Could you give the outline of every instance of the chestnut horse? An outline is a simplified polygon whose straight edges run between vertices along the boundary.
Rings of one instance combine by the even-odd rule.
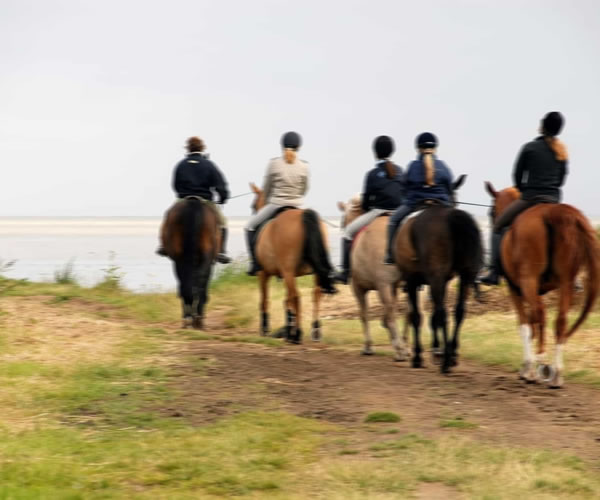
[[[524,360],[519,376],[530,383],[540,379],[554,389],[563,386],[563,351],[565,343],[584,321],[592,308],[598,293],[600,272],[598,241],[591,225],[580,211],[568,204],[538,204],[522,212],[514,221],[503,237],[500,250],[500,258],[504,274],[510,286],[511,298],[517,311],[524,352]],[[536,364],[541,362],[545,353],[545,311],[541,295],[552,290],[558,290],[558,310],[555,328],[556,340],[554,366],[541,364],[536,368]],[[587,291],[582,310],[572,326],[567,329],[567,314],[572,302],[576,276],[584,267],[587,272]],[[496,217],[504,211],[510,203],[520,197],[519,191],[513,187],[498,191],[487,181],[484,185],[494,201],[492,217]],[[537,360],[533,357],[531,341],[537,338]]]
[[[300,295],[296,287],[295,277],[315,273],[315,284],[313,294],[313,316],[311,336],[314,341],[321,340],[321,326],[319,318],[319,305],[323,288],[332,289],[332,266],[330,262],[327,245],[327,228],[314,210],[306,209],[289,208],[279,214],[263,226],[256,239],[255,256],[262,269],[258,273],[261,294],[260,307],[262,315],[261,320],[260,335],[269,334],[269,311],[268,286],[271,276],[277,276],[283,279],[287,293],[285,302],[286,314],[285,336],[287,341],[294,343],[301,343],[301,312]],[[253,213],[263,207],[266,201],[263,191],[254,184],[249,184],[256,196],[252,205]]]
[[[396,318],[396,306],[397,290],[401,281],[401,276],[397,268],[383,264],[387,238],[387,225],[390,217],[381,215],[357,234],[354,240],[351,252],[351,282],[352,290],[359,305],[361,320],[365,342],[362,355],[373,355],[369,324],[367,294],[371,290],[376,290],[383,308],[382,325],[388,330],[391,342],[395,352],[395,361],[405,361],[411,352],[407,345],[408,338],[406,326],[403,333],[402,340],[399,342]],[[338,208],[343,212],[342,227],[344,227],[363,213],[359,197],[355,197],[346,204],[338,201]]]
[[[217,253],[220,246],[220,233],[215,212],[210,206],[197,197],[187,197],[174,205],[167,214],[161,233],[162,244],[168,257],[173,260],[175,273],[179,283],[179,292],[183,305],[183,328],[191,326],[200,330],[203,326],[204,308],[208,300],[208,285]]]
[[[480,231],[476,223],[468,213],[456,208],[434,204],[403,224],[395,236],[393,246],[394,260],[405,281],[411,308],[410,316],[414,332],[414,342],[412,366],[417,368],[422,366],[422,350],[419,333],[421,321],[417,294],[420,285],[424,284],[429,285],[433,309],[431,320],[433,354],[436,358],[440,353],[438,330],[442,331],[444,346],[441,367],[442,373],[449,373],[452,366],[457,364],[459,341],[459,331],[466,311],[465,305],[470,287],[474,285],[475,279],[481,267],[483,254]],[[455,323],[452,339],[448,340],[446,308],[445,304],[447,284],[456,274],[459,278],[459,285],[454,314]],[[463,182],[463,176],[455,184],[455,190]]]

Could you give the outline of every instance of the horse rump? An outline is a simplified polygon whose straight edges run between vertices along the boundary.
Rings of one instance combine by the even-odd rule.
[[[312,267],[316,275],[319,286],[327,293],[335,293],[332,276],[333,267],[329,259],[329,255],[324,243],[321,231],[320,223],[318,214],[314,210],[308,209],[303,211],[302,218],[305,231],[305,240],[303,256],[304,260]]]
[[[586,298],[581,313],[567,333],[567,337],[573,334],[586,318],[593,306],[597,297],[600,285],[599,280],[600,275],[599,248],[597,237],[591,225],[582,213],[574,207],[564,204],[552,205],[545,215],[545,222],[551,229],[553,253],[562,250],[560,257],[560,263],[564,266],[570,266],[576,273],[583,264],[587,273],[586,288]]]

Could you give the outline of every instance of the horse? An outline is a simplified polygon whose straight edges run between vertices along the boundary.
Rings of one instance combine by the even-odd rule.
[[[208,286],[213,267],[220,245],[220,233],[216,214],[214,210],[200,198],[189,196],[177,203],[168,211],[161,233],[163,247],[168,257],[173,261],[175,274],[179,283],[179,295],[182,301],[183,316],[183,328],[192,327],[196,329],[203,329],[204,309],[208,299]]]
[[[260,288],[260,304],[261,316],[260,335],[265,336],[270,333],[269,320],[269,300],[268,289],[269,281],[272,276],[277,276],[283,279],[286,289],[285,307],[286,311],[285,338],[287,342],[300,344],[302,336],[300,295],[296,287],[295,278],[314,273],[315,281],[313,292],[313,310],[311,330],[312,341],[320,341],[322,336],[319,312],[322,288],[333,289],[331,273],[333,269],[330,261],[327,244],[327,228],[313,209],[286,208],[263,226],[256,239],[255,254],[261,269],[258,273]],[[254,213],[267,203],[263,191],[251,182],[250,187],[256,196],[251,206]]]
[[[351,285],[353,293],[359,305],[360,315],[365,341],[362,355],[373,355],[372,340],[370,333],[367,300],[369,291],[376,290],[383,308],[382,325],[388,330],[391,342],[395,352],[395,361],[405,361],[411,352],[407,346],[408,339],[407,328],[403,331],[402,341],[398,341],[398,332],[396,320],[396,306],[397,290],[401,281],[401,275],[395,267],[388,266],[383,263],[387,239],[386,234],[389,216],[383,215],[377,218],[359,232],[354,239],[350,256],[352,273]],[[338,208],[343,213],[342,222],[343,228],[363,213],[359,198],[355,197],[347,203],[338,202]]]
[[[475,285],[475,280],[483,262],[483,250],[480,230],[471,215],[460,209],[428,201],[423,211],[404,222],[395,236],[392,249],[396,265],[405,282],[410,304],[410,320],[414,330],[412,367],[419,368],[423,365],[420,335],[421,316],[418,301],[418,290],[421,285],[429,285],[433,309],[430,324],[432,332],[432,343],[434,362],[441,358],[441,372],[447,375],[458,362],[459,333],[466,311],[465,305],[470,287]],[[451,341],[448,337],[447,316],[445,304],[447,283],[455,276],[459,277],[458,293],[454,311],[454,328]],[[442,331],[444,345],[443,352],[440,351],[438,330]],[[454,184],[453,189],[457,190],[466,177],[462,176]]]
[[[565,204],[538,204],[519,214],[505,233],[500,246],[500,260],[504,274],[509,285],[511,298],[517,312],[524,353],[524,360],[518,376],[530,384],[539,380],[548,384],[550,388],[560,388],[563,384],[563,350],[566,342],[585,320],[593,306],[598,293],[600,264],[599,259],[599,246],[595,232],[586,217],[573,206]],[[554,365],[542,364],[545,354],[545,309],[541,296],[552,290],[558,290],[558,309],[555,327],[556,342]],[[586,296],[580,315],[567,330],[567,314],[571,305],[577,275],[584,267],[587,272]],[[497,192],[491,183],[486,182],[484,186],[493,199],[492,219],[494,219],[506,209],[510,203],[521,196],[514,186]],[[531,342],[537,338],[537,355],[534,360]]]

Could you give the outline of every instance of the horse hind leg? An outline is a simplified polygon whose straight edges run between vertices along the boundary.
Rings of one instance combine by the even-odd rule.
[[[566,283],[561,286],[559,290],[559,309],[555,327],[556,342],[555,347],[555,358],[552,372],[549,378],[549,388],[561,388],[564,382],[563,375],[564,368],[563,355],[564,346],[567,340],[567,315],[572,299],[572,283]]]
[[[523,347],[523,362],[520,370],[519,371],[519,377],[528,383],[532,383],[536,382],[537,378],[535,367],[535,363],[533,355],[532,342],[532,329],[529,323],[522,297],[521,297],[511,290],[511,298],[517,311],[519,324],[519,330]]]
[[[357,286],[353,279],[352,283],[353,291],[359,305],[359,315],[364,337],[364,346],[361,352],[362,355],[373,355],[372,342],[370,331],[368,312],[368,302],[367,291]]]
[[[321,288],[318,282],[318,278],[315,274],[315,281],[313,291],[313,313],[311,329],[311,339],[316,342],[320,341],[322,337],[321,329],[321,325],[319,317],[320,302],[322,294]]]
[[[260,299],[261,321],[260,332],[259,332],[261,336],[268,336],[270,332],[269,321],[269,290],[268,288],[270,276],[267,275],[265,271],[261,271],[258,273],[260,282]]]
[[[192,274],[182,260],[179,259],[175,261],[175,270],[179,283],[179,295],[182,301],[182,328],[188,328],[193,326],[193,305]]]
[[[283,277],[287,291],[286,306],[288,313],[288,323],[286,327],[286,340],[291,343],[301,344],[301,340],[302,334],[300,326],[301,322],[300,299],[295,282],[295,277],[293,273],[288,272],[283,275]]]
[[[423,366],[422,351],[420,336],[421,314],[419,310],[418,299],[418,286],[415,281],[407,283],[409,299],[410,299],[411,309],[410,316],[412,325],[414,330],[413,339],[414,345],[413,356],[411,364],[413,368],[420,368]]]
[[[409,354],[408,348],[404,342],[400,342],[397,327],[395,310],[396,306],[395,297],[390,287],[388,286],[378,289],[380,300],[384,308],[383,317],[383,323],[389,333],[391,343],[395,353],[394,357],[396,362],[405,361]]]
[[[433,282],[430,287],[432,300],[434,309],[432,320],[432,326],[434,330],[434,335],[438,335],[435,332],[440,328],[442,332],[444,346],[443,351],[443,359],[441,365],[441,373],[445,374],[449,373],[452,365],[451,358],[451,346],[448,340],[447,323],[447,317],[445,306],[445,289],[446,283],[440,279]]]

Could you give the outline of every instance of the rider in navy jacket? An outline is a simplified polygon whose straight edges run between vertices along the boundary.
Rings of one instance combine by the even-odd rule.
[[[369,171],[365,179],[365,186],[361,203],[363,211],[366,212],[374,208],[386,210],[395,210],[403,198],[404,186],[402,175],[402,169],[397,166],[397,176],[391,180],[386,169],[386,161],[379,161],[374,169]]]
[[[453,177],[449,168],[440,160],[434,154],[438,144],[436,136],[426,131],[417,137],[416,146],[419,153],[418,159],[411,162],[407,170],[404,181],[405,187],[405,198],[403,203],[392,215],[388,224],[388,242],[385,260],[385,264],[393,264],[392,245],[394,236],[403,219],[416,209],[426,200],[436,200],[445,204],[450,204],[451,200]]]
[[[209,201],[213,201],[213,189],[219,194],[219,203],[224,204],[229,197],[229,193],[226,182],[222,174],[213,162],[211,161],[201,152],[192,151],[182,160],[176,166],[173,177],[173,188],[179,198],[184,198],[187,196],[198,196]]]

